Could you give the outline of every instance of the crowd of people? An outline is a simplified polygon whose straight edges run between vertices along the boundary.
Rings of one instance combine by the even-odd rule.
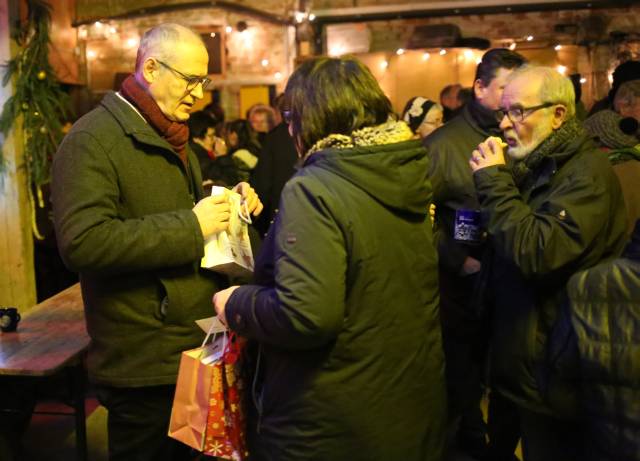
[[[200,345],[202,333],[193,321],[216,314],[231,330],[250,341],[247,435],[251,460],[440,461],[458,449],[481,461],[513,460],[520,439],[524,461],[640,460],[639,272],[640,236],[638,197],[640,95],[638,61],[622,64],[603,108],[582,121],[571,80],[508,49],[491,49],[481,57],[471,89],[455,84],[444,89],[438,102],[416,95],[398,116],[368,68],[354,58],[317,57],[303,62],[291,76],[275,110],[262,104],[249,110],[245,118],[227,122],[219,106],[191,113],[207,82],[208,52],[197,34],[182,26],[164,23],[146,32],[141,40],[134,73],[69,131],[53,160],[52,194],[56,235],[64,262],[80,275],[90,344],[87,370],[107,411],[110,460],[189,460],[198,455],[166,435],[181,351]],[[224,196],[207,196],[210,185],[228,186],[241,194],[263,239],[250,283],[232,286],[225,276],[200,268],[205,238],[227,228],[230,210]],[[489,391],[488,423],[479,405]]]

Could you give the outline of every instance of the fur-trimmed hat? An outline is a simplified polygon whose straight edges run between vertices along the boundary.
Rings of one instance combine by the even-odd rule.
[[[402,116],[402,120],[406,122],[414,133],[421,124],[429,111],[436,103],[433,101],[419,96],[410,99],[405,106]]]

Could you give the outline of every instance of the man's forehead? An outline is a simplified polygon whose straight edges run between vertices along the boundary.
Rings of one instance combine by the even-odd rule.
[[[540,79],[523,76],[512,80],[505,86],[502,98],[503,105],[506,107],[519,103],[529,104],[535,102],[539,93],[538,89],[540,84]]]

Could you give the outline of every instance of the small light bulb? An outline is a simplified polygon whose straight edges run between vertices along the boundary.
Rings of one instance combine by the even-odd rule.
[[[580,79],[580,83],[583,84],[587,82],[587,79],[583,77]]]
[[[516,42],[512,42],[509,46],[509,49],[513,51],[514,50],[515,50],[517,46]]]
[[[567,71],[567,67],[562,65],[558,65],[556,68],[556,69],[561,75],[565,75]]]
[[[267,59],[262,59],[261,64],[264,67],[268,66],[269,62],[269,60]]]
[[[309,21],[313,22],[316,18],[316,15],[312,13],[308,16]]]
[[[276,72],[274,75],[275,79],[279,80],[283,77],[282,76],[281,72]]]
[[[473,51],[469,49],[465,49],[463,54],[466,59],[472,59],[473,57]]]
[[[405,52],[406,51],[402,48],[399,48],[396,52],[397,55],[403,55]]]
[[[216,37],[216,33],[215,32],[212,32],[211,34],[210,32],[210,36],[211,38],[215,38]]]
[[[231,33],[233,30],[234,29],[230,26],[226,26],[225,30],[227,33]]]
[[[387,60],[383,60],[380,64],[381,69],[383,69],[383,70],[387,69],[387,68],[389,64]]]
[[[554,47],[554,50],[558,51],[562,49],[562,45],[558,44]]]
[[[99,21],[96,21],[94,24],[95,27],[99,29],[102,28],[103,24]]]
[[[87,51],[87,58],[90,59],[95,59],[96,57],[96,52],[92,50],[88,50],[90,51]]]
[[[535,38],[531,35],[530,35],[529,36],[528,35],[526,39],[527,41],[531,41]]]
[[[444,49],[441,49],[439,52],[440,55],[442,56],[446,54],[448,52]]]
[[[427,52],[425,52],[422,56],[422,60],[425,61],[426,61],[430,58],[430,54]]]

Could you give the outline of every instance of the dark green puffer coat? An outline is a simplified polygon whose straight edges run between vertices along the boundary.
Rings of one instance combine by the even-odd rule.
[[[197,157],[190,151],[188,172],[170,145],[155,132],[130,105],[114,93],[108,93],[98,107],[79,120],[65,138],[54,158],[52,175],[52,197],[57,238],[61,254],[66,264],[80,275],[88,332],[91,338],[88,358],[89,378],[98,383],[120,387],[135,387],[175,383],[181,351],[195,347],[203,340],[203,332],[194,324],[194,320],[212,315],[211,295],[225,286],[226,280],[213,273],[199,268],[204,246],[202,233],[192,207],[202,197],[201,178]]]
[[[252,460],[293,461],[310,460],[325,461],[441,460],[445,433],[446,403],[438,307],[437,258],[427,211],[431,195],[426,152],[418,140],[377,146],[322,150],[308,157],[304,167],[286,184],[275,223],[269,233],[256,267],[256,284],[238,288],[230,298],[225,312],[232,330],[261,343],[260,372],[257,415],[250,421]]]

